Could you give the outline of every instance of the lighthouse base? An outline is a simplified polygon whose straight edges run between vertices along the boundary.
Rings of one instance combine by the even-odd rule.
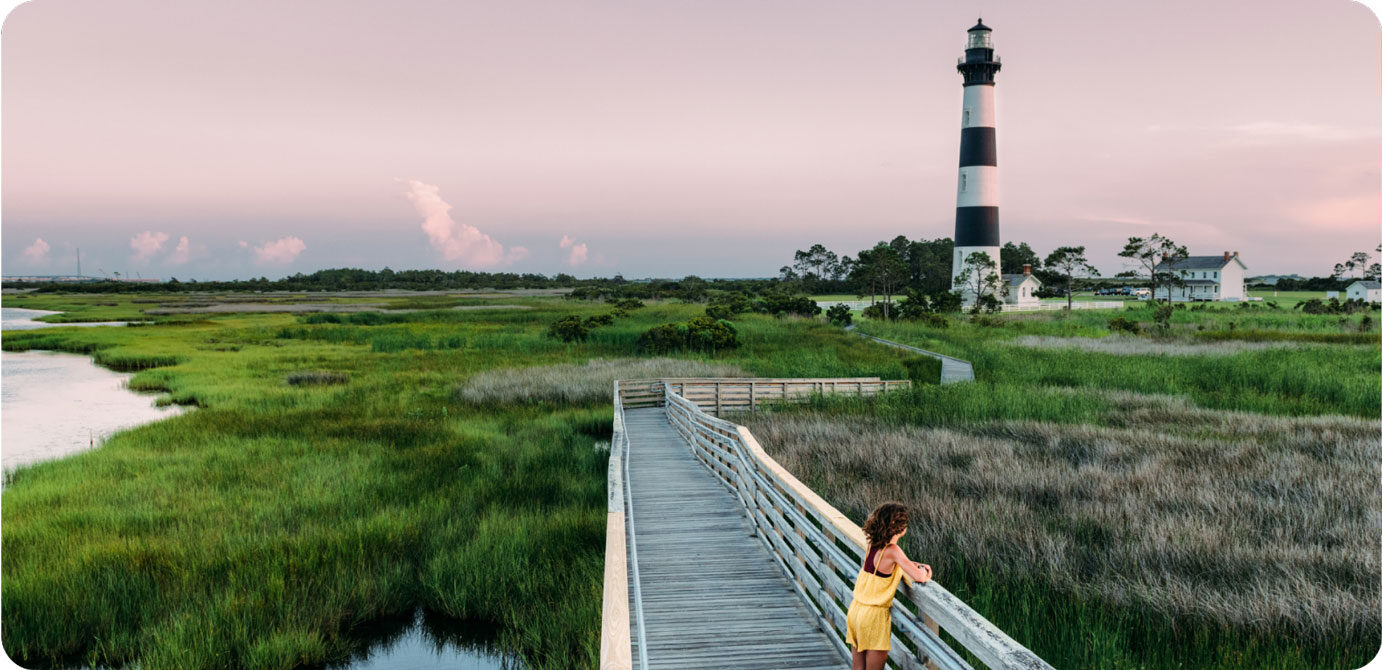
[[[972,247],[955,247],[952,266],[952,291],[959,291],[964,305],[971,305],[975,302],[976,294],[974,289],[976,282],[972,275],[967,283],[962,283],[959,278],[970,255],[981,252],[987,254],[993,265],[991,272],[1001,275],[1000,246],[974,246]],[[1003,290],[1001,283],[995,295],[1000,301],[1004,299]]]

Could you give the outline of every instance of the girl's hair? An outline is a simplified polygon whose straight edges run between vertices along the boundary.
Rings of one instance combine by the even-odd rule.
[[[868,539],[870,550],[884,547],[892,537],[904,531],[908,524],[908,509],[903,505],[896,502],[885,502],[876,507],[866,521],[862,529]]]

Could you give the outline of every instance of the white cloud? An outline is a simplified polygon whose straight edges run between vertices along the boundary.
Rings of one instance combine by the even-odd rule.
[[[36,238],[35,241],[22,252],[23,259],[30,264],[39,265],[47,264],[49,257],[50,246],[46,241],[41,238]]]
[[[528,252],[524,247],[513,247],[506,253],[503,245],[473,226],[455,222],[448,213],[453,208],[439,197],[439,186],[426,184],[415,180],[407,180],[410,190],[406,195],[414,204],[418,212],[424,219],[421,228],[427,233],[431,246],[446,259],[466,266],[491,267],[506,265],[526,257]]]
[[[275,241],[269,242],[254,248],[255,258],[257,262],[265,264],[286,264],[292,262],[307,247],[301,239],[294,236],[287,236]]]
[[[162,232],[144,231],[130,239],[130,246],[134,251],[134,261],[139,262],[144,262],[161,250],[170,237],[167,233]]]
[[[571,250],[568,256],[568,263],[573,266],[581,265],[587,261],[588,257],[588,246],[584,243],[577,244],[572,238],[564,234],[559,244],[562,249],[570,248]]]
[[[190,242],[188,236],[181,236],[174,250],[168,258],[168,262],[172,264],[184,264],[190,260],[191,252]]]
[[[238,242],[239,247],[243,249],[243,248],[247,248],[250,246],[248,242],[243,240],[242,240]]]

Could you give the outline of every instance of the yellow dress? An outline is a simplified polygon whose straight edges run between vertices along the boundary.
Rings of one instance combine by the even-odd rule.
[[[847,613],[846,643],[856,651],[871,650],[890,650],[891,626],[890,607],[902,575],[902,568],[895,564],[890,575],[884,576],[861,569],[857,578],[852,600]]]

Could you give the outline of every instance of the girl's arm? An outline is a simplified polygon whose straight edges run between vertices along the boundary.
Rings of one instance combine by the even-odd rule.
[[[896,566],[900,568],[917,583],[924,583],[930,580],[932,576],[932,571],[929,565],[913,562],[908,559],[899,545],[891,545],[882,553],[894,561]]]

